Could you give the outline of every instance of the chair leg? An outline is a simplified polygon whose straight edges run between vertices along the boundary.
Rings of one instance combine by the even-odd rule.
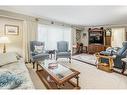
[[[35,62],[33,62],[33,70],[35,67]]]
[[[71,63],[71,58],[69,58],[69,63]]]
[[[125,69],[126,65],[127,64],[123,62],[122,67],[122,72],[120,73],[124,74]]]
[[[30,63],[32,62],[30,58],[29,64]]]

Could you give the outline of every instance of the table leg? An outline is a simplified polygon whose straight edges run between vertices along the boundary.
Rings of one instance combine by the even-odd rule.
[[[35,67],[35,62],[33,62],[33,70]]]
[[[37,72],[38,70],[38,63],[37,61],[36,68],[37,66]]]
[[[58,89],[61,89],[61,85],[57,85]]]
[[[126,64],[125,62],[122,62],[122,72],[121,72],[123,75],[125,70]]]
[[[79,76],[76,76],[77,82],[77,87],[79,87]]]
[[[51,55],[51,60],[52,58],[52,53]]]

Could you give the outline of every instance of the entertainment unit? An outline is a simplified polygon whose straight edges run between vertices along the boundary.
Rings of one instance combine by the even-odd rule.
[[[89,31],[89,42],[88,49],[88,53],[93,53],[91,54],[102,51],[105,49],[104,42],[104,38],[105,32],[103,28],[103,27],[99,28],[92,28],[94,29],[89,28],[88,33]]]

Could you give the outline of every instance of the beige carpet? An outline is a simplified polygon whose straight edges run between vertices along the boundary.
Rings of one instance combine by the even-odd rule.
[[[125,76],[118,74],[114,72],[112,73],[108,73],[104,71],[102,71],[98,69],[94,66],[88,65],[90,64],[85,64],[79,61],[74,60],[73,59],[71,64],[65,59],[58,59],[59,63],[64,64],[81,72],[79,82],[81,89],[127,89],[127,76]],[[36,89],[46,89],[44,85],[40,80],[35,71],[35,69],[32,69],[32,65],[31,64],[27,64],[28,69],[30,73],[30,75],[34,84]]]
[[[26,65],[28,69],[32,80],[35,87],[35,89],[46,89],[46,88],[36,73],[36,69],[34,69],[32,68],[32,64],[28,63],[30,64],[26,64]]]

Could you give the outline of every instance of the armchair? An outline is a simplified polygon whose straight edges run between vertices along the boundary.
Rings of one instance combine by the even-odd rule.
[[[39,53],[35,52],[35,46],[43,46],[44,48],[44,42],[34,41],[30,41],[30,62],[34,63],[33,64],[33,68],[35,68],[35,62],[38,61],[46,59],[50,58],[49,57],[49,55],[46,51],[42,50],[44,52]]]
[[[70,59],[69,62],[71,62],[71,52],[72,51],[68,50],[68,42],[66,41],[59,41],[58,43],[57,41],[57,45],[56,56],[56,60],[59,58],[69,58]]]
[[[119,50],[116,55],[116,58],[114,60],[114,67],[121,69],[122,69],[123,65],[122,67],[123,63],[122,65],[122,60],[121,59],[126,57],[127,53],[127,42],[123,42],[122,45],[124,46],[120,49]]]

